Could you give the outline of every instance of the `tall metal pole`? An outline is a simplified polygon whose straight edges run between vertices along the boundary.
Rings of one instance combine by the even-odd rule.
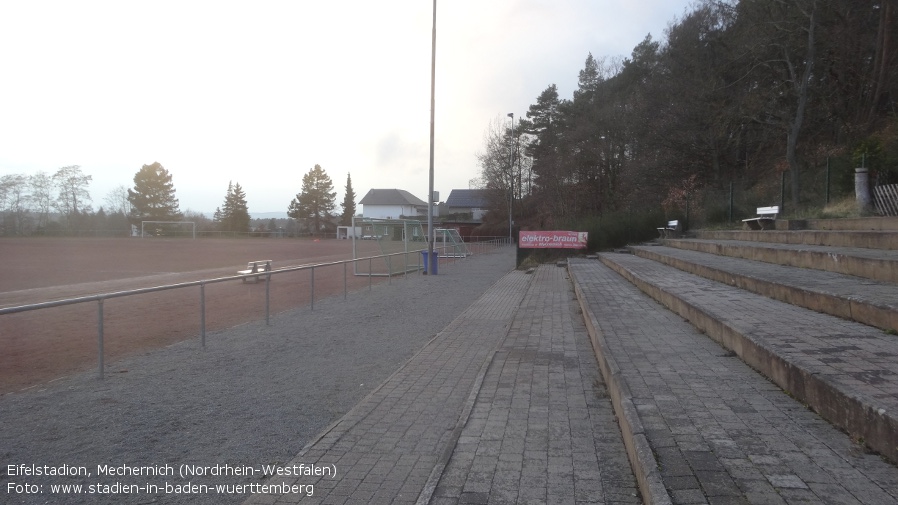
[[[514,133],[514,113],[508,113],[507,116],[511,118],[511,141],[512,143],[510,151],[510,189],[509,212],[509,243],[513,243],[513,210],[514,188],[514,148],[515,144]]]
[[[429,187],[427,196],[428,208],[428,260],[433,266],[433,260],[434,250],[433,243],[434,239],[433,216],[434,172],[435,130],[435,67],[436,45],[436,17],[437,1],[433,0],[432,53],[431,80],[431,104],[430,127],[430,146],[429,169]],[[425,264],[425,272],[432,272],[433,268],[429,268]]]

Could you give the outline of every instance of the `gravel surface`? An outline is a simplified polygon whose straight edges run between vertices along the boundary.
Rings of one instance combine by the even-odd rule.
[[[514,248],[508,247],[440,267],[440,275],[401,277],[349,295],[316,301],[314,312],[306,307],[273,316],[269,327],[262,320],[208,335],[205,350],[196,338],[124,360],[107,363],[106,379],[98,379],[95,371],[67,377],[25,391],[0,396],[0,503],[174,503],[241,503],[248,494],[201,493],[185,485],[248,484],[260,482],[260,476],[212,475],[215,471],[288,462],[319,433],[368,394],[514,266]],[[83,485],[81,494],[53,492],[52,485]],[[194,465],[207,474],[181,477],[181,465]],[[67,474],[84,468],[88,476],[33,475],[60,471]],[[103,464],[127,475],[98,475]],[[142,486],[131,491],[119,485]]]

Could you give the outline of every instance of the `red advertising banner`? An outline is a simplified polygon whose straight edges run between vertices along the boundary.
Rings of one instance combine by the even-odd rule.
[[[519,248],[526,248],[568,249],[585,249],[587,246],[587,240],[588,232],[560,231],[519,231]]]

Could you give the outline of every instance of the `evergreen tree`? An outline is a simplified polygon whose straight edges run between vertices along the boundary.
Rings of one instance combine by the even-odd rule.
[[[138,222],[144,220],[170,221],[179,220],[182,215],[179,209],[179,204],[172,181],[172,176],[158,161],[150,165],[144,165],[134,178],[134,188],[128,190],[128,199],[132,206],[130,215],[132,222]]]
[[[239,183],[234,183],[230,181],[223,205],[215,210],[213,220],[220,231],[241,232],[248,232],[250,225],[250,217],[246,200],[246,195]]]
[[[343,211],[341,218],[341,225],[346,226],[351,226],[353,217],[356,211],[355,194],[352,186],[350,174],[348,172],[344,198],[342,205]]]
[[[288,208],[288,216],[298,220],[305,220],[309,231],[314,234],[324,231],[330,212],[334,210],[336,193],[333,189],[332,180],[320,166],[316,164],[308,173],[303,176],[302,189],[291,202]]]

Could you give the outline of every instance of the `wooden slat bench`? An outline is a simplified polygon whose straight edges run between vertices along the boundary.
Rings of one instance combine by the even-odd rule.
[[[671,238],[675,237],[680,233],[681,229],[680,225],[678,220],[670,220],[665,227],[661,227],[657,228],[660,238]]]
[[[755,230],[767,230],[775,228],[775,221],[779,211],[779,206],[771,206],[767,207],[759,207],[755,210],[759,216],[742,220],[746,229]]]
[[[252,278],[257,282],[260,278],[261,274],[271,271],[272,267],[271,266],[272,260],[257,260],[248,262],[247,269],[238,271],[238,275],[245,275],[242,280],[246,283],[248,279]],[[260,274],[253,277],[249,274]]]

